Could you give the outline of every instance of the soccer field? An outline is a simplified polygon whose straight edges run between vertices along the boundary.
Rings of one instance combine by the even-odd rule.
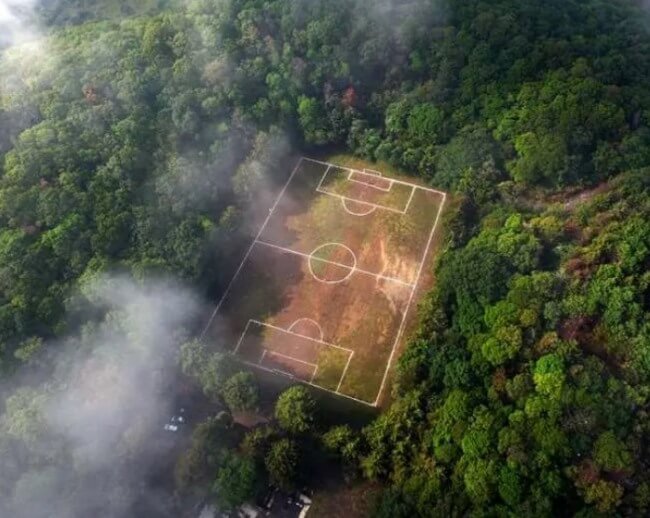
[[[224,336],[232,338],[229,349],[239,360],[254,367],[274,372],[371,405],[378,403],[406,323],[430,250],[446,197],[445,193],[381,175],[378,171],[352,169],[302,157],[283,188],[220,301],[206,329],[206,339],[223,341]]]

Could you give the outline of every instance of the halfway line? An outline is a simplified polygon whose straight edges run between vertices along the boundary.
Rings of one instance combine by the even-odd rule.
[[[396,278],[386,276],[367,271],[362,269],[334,261],[332,261],[310,255],[264,241],[258,239],[255,242],[260,244],[266,246],[309,259],[341,267],[357,272],[385,280],[397,283],[409,287],[414,287],[414,284],[409,283]]]

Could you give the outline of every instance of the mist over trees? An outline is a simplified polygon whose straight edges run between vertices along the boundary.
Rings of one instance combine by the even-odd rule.
[[[225,413],[198,424],[174,471],[178,492],[216,498],[229,508],[255,496],[268,480],[291,489],[304,479],[310,451],[337,460],[348,479],[377,479],[386,487],[374,513],[378,516],[613,514],[646,514],[650,508],[648,434],[650,213],[648,183],[650,160],[650,17],[633,1],[323,0],[192,0],[185,2],[58,1],[22,4],[22,17],[0,15],[0,27],[13,25],[0,40],[0,383],[3,401],[0,420],[0,514],[14,516],[133,516],[136,501],[173,509],[171,491],[151,496],[133,482],[160,452],[143,438],[168,409],[150,375],[175,371],[176,364],[214,401],[234,412],[259,409],[261,391],[252,378],[196,339],[197,298],[216,299],[227,283],[252,232],[251,226],[275,187],[286,178],[291,155],[327,146],[390,163],[455,195],[445,219],[445,249],[437,266],[435,287],[422,304],[419,326],[398,364],[392,404],[364,430],[318,422],[314,400],[302,389],[292,388],[278,399],[274,421],[243,434]],[[193,292],[168,287],[168,278],[176,278]]]
[[[75,302],[95,311],[98,317],[85,322],[77,332],[53,343],[44,343],[28,360],[30,368],[22,370],[21,381],[29,384],[10,391],[3,383],[4,412],[0,420],[0,457],[3,467],[1,476],[3,496],[0,505],[0,515],[21,517],[126,516],[135,514],[135,504],[163,517],[171,507],[171,495],[150,490],[146,482],[150,470],[165,466],[165,459],[173,450],[163,436],[151,441],[151,430],[161,430],[161,420],[172,412],[169,386],[175,373],[177,343],[186,336],[198,315],[199,300],[186,289],[168,281],[147,282],[140,285],[125,277],[98,276],[83,283]]]

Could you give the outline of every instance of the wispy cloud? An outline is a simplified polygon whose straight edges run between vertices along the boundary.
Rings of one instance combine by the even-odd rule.
[[[47,348],[58,350],[53,362],[54,374],[42,382],[24,377],[23,388],[14,392],[21,400],[9,400],[8,410],[0,421],[0,433],[16,443],[22,453],[18,458],[12,449],[0,447],[0,465],[9,467],[0,477],[0,490],[13,483],[5,510],[0,503],[0,513],[9,512],[16,518],[31,518],[51,516],[133,516],[134,505],[161,503],[169,496],[152,488],[147,479],[153,467],[169,454],[171,436],[161,429],[174,409],[173,384],[178,348],[200,307],[198,300],[190,291],[170,281],[136,284],[127,278],[103,276],[84,285],[79,299],[93,312],[103,311],[104,317],[92,324],[86,324],[81,332]]]
[[[36,0],[0,0],[0,49],[7,46],[28,42],[40,37],[40,32],[34,9],[36,4]]]

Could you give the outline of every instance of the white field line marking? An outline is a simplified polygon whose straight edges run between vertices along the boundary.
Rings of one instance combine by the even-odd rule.
[[[336,393],[338,394],[343,381],[348,369],[353,356],[354,356],[354,352],[352,352],[348,358],[345,367],[343,371],[336,389]]]
[[[394,184],[393,180],[389,178],[385,178],[372,174],[364,172],[366,171],[352,170],[351,168],[348,178],[349,181],[362,184],[378,190],[384,192],[390,192]],[[383,188],[361,180],[355,180],[352,176],[356,174],[363,176],[369,176],[376,179],[379,178],[384,181],[389,183],[390,186],[387,188]]]
[[[289,326],[288,331],[292,331],[292,330],[299,322],[304,321],[310,322],[317,327],[318,330],[320,335],[321,342],[324,338],[324,334],[322,328],[319,323],[312,319],[307,317],[303,317],[297,319]],[[306,336],[308,335],[304,335],[302,336]]]
[[[382,188],[373,184],[359,180],[356,180],[350,177],[349,181],[352,182],[363,185],[368,187],[385,193],[390,192],[392,188],[392,183],[390,188]],[[356,175],[361,173],[359,171],[355,171]]]
[[[263,348],[263,351],[260,358],[258,362],[258,364],[262,364],[263,360],[264,360],[266,355],[268,351],[266,348]]]
[[[261,322],[256,320],[250,319],[246,327],[245,333],[251,322],[262,327],[266,327],[308,340],[315,342],[319,344],[341,350],[348,353],[348,358],[335,392],[313,384],[313,379],[315,378],[318,368],[318,364],[311,363],[264,347],[264,352],[258,364],[261,366],[263,360],[267,355],[275,355],[286,359],[304,364],[314,368],[311,378],[309,383],[322,389],[338,394],[339,390],[354,354],[352,350],[320,340],[314,339],[310,337],[303,335],[266,323]],[[288,375],[295,377],[295,375],[277,369],[273,369]]]
[[[358,269],[356,270],[366,274],[412,287],[411,294],[405,310],[396,339],[391,352],[376,400],[372,403],[341,393],[337,393],[313,383],[298,379],[303,383],[332,394],[372,407],[376,407],[383,391],[396,348],[404,328],[406,317],[416,289],[430,246],[435,231],[446,200],[446,193],[434,189],[421,186],[413,183],[392,179],[394,183],[401,184],[442,195],[443,199],[433,227],[429,237],[423,259],[420,265],[415,284],[409,284],[397,279],[391,278]],[[305,157],[300,157],[290,176],[280,192],[269,212],[256,237],[252,242],[200,336],[204,337],[243,267],[254,246],[257,242],[291,253],[306,257],[310,256],[295,251],[260,241],[258,241],[303,160],[329,166],[321,178],[322,182],[332,164],[325,162]],[[330,343],[318,341],[305,336],[290,332],[284,329],[250,319],[239,340],[235,349],[231,354],[240,363],[272,373],[278,372],[293,379],[297,379],[292,374],[267,368],[263,366],[249,362],[235,356],[251,322],[270,327],[336,348],[349,352],[353,354],[351,350]],[[403,214],[397,210],[348,198],[349,201],[365,204]],[[345,201],[344,196],[336,195]],[[323,192],[332,196],[332,193]]]
[[[416,189],[417,188],[413,187],[407,203],[405,209],[405,213],[408,212],[409,208],[415,193]]]
[[[344,264],[316,257],[300,252],[264,241],[258,240],[256,243],[273,248],[309,259],[314,259],[312,260],[328,263],[337,266],[353,270],[354,272],[358,272],[367,275],[384,280],[397,283],[409,287],[413,287],[414,285],[403,280],[374,273],[355,267],[353,268],[349,265]]]
[[[323,182],[327,176],[332,166],[331,164],[326,164],[327,166],[326,170],[324,172],[321,177],[319,182],[316,188],[316,192],[317,191],[322,188],[321,187],[323,183]],[[325,163],[322,164],[325,165]]]
[[[361,217],[369,215],[375,212],[377,208],[377,207],[370,206],[370,210],[366,212],[355,212],[347,206],[348,201],[344,199],[340,200],[345,211],[352,216]],[[356,202],[356,203],[368,205],[364,202]]]
[[[342,350],[348,353],[353,353],[353,351],[349,349],[321,340],[299,334],[271,324],[252,319],[249,319],[249,323],[253,323],[260,326],[264,327],[268,327],[275,330],[295,336],[314,342],[327,346]]]
[[[307,262],[310,274],[318,281],[327,284],[337,284],[345,281],[354,273],[357,263],[357,258],[353,251],[346,245],[336,242],[327,242],[317,247],[311,252],[309,260]],[[312,260],[319,260],[319,258],[314,256],[318,251],[328,246],[338,246],[342,247],[348,251],[352,257],[354,262],[352,266],[346,266],[349,270],[346,276],[338,280],[326,280],[322,279],[314,273],[311,263]]]
[[[237,354],[238,351],[242,343],[250,325],[251,321],[250,319],[249,319],[237,343],[235,348],[232,353],[233,354]]]
[[[292,374],[268,368],[264,366],[249,362],[240,358],[234,357],[239,363],[268,372],[272,374],[279,373],[284,375],[292,379],[296,379],[303,383],[328,393],[332,394],[372,407],[376,406],[376,405],[343,393],[337,393],[314,383],[297,378]]]
[[[297,362],[308,366],[311,367],[317,368],[318,365],[313,363],[309,362],[281,353],[269,349],[268,351],[268,355],[274,356],[278,356],[280,357],[288,360]]]
[[[358,170],[350,168],[343,168],[349,170],[348,178],[346,179],[350,180],[351,177],[354,172],[360,172],[364,174],[372,176],[381,177],[383,176],[381,172],[375,170],[364,168],[363,171]]]
[[[384,192],[391,192],[393,185],[393,179],[384,179],[390,183],[390,188],[382,188],[360,180],[356,180],[351,177],[355,174],[384,178],[379,175],[375,175],[350,168],[345,167],[332,164],[328,164],[328,166],[317,186],[315,191],[325,194],[330,194],[334,195],[337,194],[326,190],[323,186],[323,182],[326,176],[328,175],[331,168],[339,169],[348,172],[346,179],[348,181],[360,184]],[[348,198],[350,200],[369,205],[375,205],[375,208],[383,206]],[[391,209],[386,206],[387,211]],[[323,162],[319,162],[317,163],[326,164]]]
[[[402,215],[405,214],[405,210],[400,210],[380,204],[376,204],[371,202],[363,201],[352,198],[325,190],[319,187],[315,190],[322,194],[328,195],[334,197],[340,198],[342,200],[360,203],[384,210],[388,211]]]
[[[438,211],[434,224],[428,238],[427,245],[422,258],[413,287],[406,306],[403,315],[387,364],[377,396],[372,406],[377,406],[385,386],[394,355],[405,326],[407,315],[419,282],[420,277],[426,261],[431,243],[440,219],[441,214],[446,200],[446,195],[443,195],[443,199]]]
[[[401,180],[390,178],[396,184],[406,185],[412,187],[441,195],[446,197],[446,193],[432,188],[422,186],[418,184]],[[332,166],[333,164],[306,157],[302,157],[302,159],[308,161],[321,164],[321,165],[325,165]]]
[[[289,372],[276,368],[272,368],[269,370],[275,374],[281,374],[285,376],[289,377],[292,379],[297,379],[303,381],[301,378],[298,378],[293,374]]]
[[[230,291],[235,281],[239,275],[255,244],[265,228],[293,178],[298,170],[303,158],[301,157],[292,171],[287,181],[283,187],[271,208],[268,215],[251,244],[226,289],[210,318],[206,326],[200,336],[201,340],[205,336],[217,313]]]

